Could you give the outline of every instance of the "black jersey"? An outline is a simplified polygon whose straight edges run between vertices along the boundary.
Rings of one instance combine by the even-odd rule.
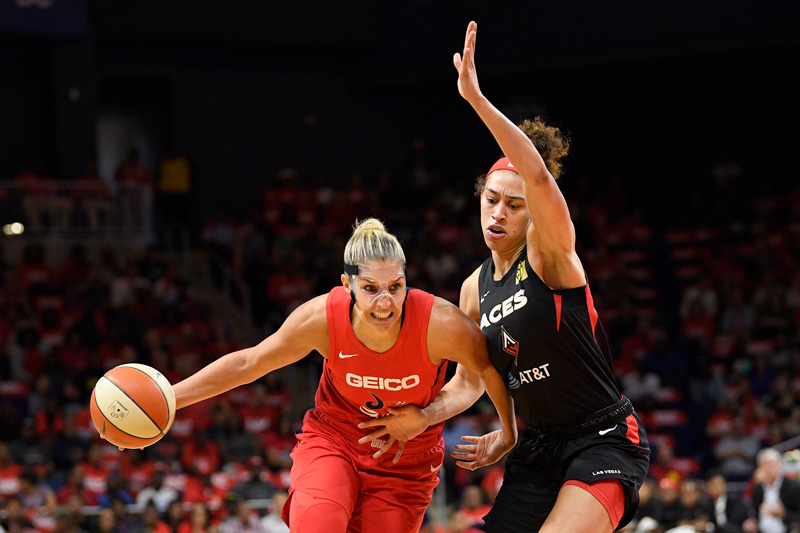
[[[577,424],[592,414],[621,400],[621,392],[614,376],[607,338],[593,303],[589,286],[563,290],[550,290],[528,264],[525,248],[517,261],[500,281],[493,280],[494,265],[491,257],[483,263],[479,276],[480,326],[487,339],[488,352],[492,363],[504,379],[517,406],[520,417],[525,426],[547,430]]]

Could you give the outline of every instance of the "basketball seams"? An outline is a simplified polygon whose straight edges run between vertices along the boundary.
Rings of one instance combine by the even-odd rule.
[[[170,403],[162,387],[158,382],[157,379],[152,376],[137,365],[131,364],[127,364],[125,365],[121,365],[135,370],[144,374],[154,383],[161,394],[167,407],[167,422],[165,428],[161,428],[159,424],[154,423],[159,429],[162,435],[165,435],[165,430],[169,429],[170,425],[170,418],[172,418],[172,414],[170,408]],[[148,418],[152,419],[148,414]]]
[[[112,376],[105,375],[100,379],[106,379],[111,383],[139,409],[153,424],[158,430],[161,435],[164,435],[164,431],[160,426],[141,405],[124,390],[121,385],[114,380]],[[116,424],[109,420],[117,428],[124,433],[129,434],[123,430]],[[104,418],[107,418],[103,410],[101,408]],[[156,382],[157,389],[161,390]],[[130,435],[137,438],[141,438],[134,435]],[[152,379],[148,374],[148,378]],[[149,439],[153,437],[145,437]],[[97,408],[100,408],[99,403]],[[97,402],[96,397],[95,400]]]
[[[123,448],[143,448],[159,441],[170,429],[175,416],[176,400],[170,383],[163,374],[156,369],[143,364],[127,363],[113,368],[100,377],[91,393],[90,408],[92,422],[103,438],[114,444]],[[153,384],[161,392],[160,396],[152,390]],[[163,421],[163,425],[155,420]]]

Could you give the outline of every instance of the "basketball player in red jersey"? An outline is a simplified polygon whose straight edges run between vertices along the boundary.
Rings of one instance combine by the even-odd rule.
[[[512,405],[502,380],[489,361],[484,338],[476,323],[447,301],[406,286],[404,253],[397,239],[377,219],[368,219],[357,225],[345,248],[342,286],[307,302],[291,313],[280,329],[256,346],[227,354],[174,386],[178,409],[251,382],[272,371],[297,361],[315,350],[326,358],[313,409],[306,413],[292,457],[290,497],[282,512],[292,532],[352,532],[407,533],[419,529],[437,482],[444,455],[441,423],[431,425],[412,439],[402,438],[393,460],[379,457],[393,446],[395,438],[376,438],[363,443],[356,442],[366,433],[357,427],[358,422],[387,415],[390,409],[406,405],[427,406],[443,388],[447,359],[459,362],[460,378],[488,391],[502,422],[502,437],[493,441],[492,456],[500,457],[516,443],[516,428]],[[447,400],[468,407],[456,391]]]
[[[477,183],[482,231],[491,255],[462,285],[460,307],[481,326],[492,363],[504,378],[525,427],[507,461],[503,483],[484,525],[486,532],[609,533],[627,524],[638,506],[638,489],[647,473],[650,453],[647,438],[629,399],[622,396],[614,376],[607,339],[592,297],[584,270],[575,248],[575,233],[566,202],[556,182],[561,172],[561,158],[567,154],[570,142],[557,129],[537,119],[516,126],[485,98],[479,88],[474,59],[477,25],[472,21],[467,28],[463,54],[454,56],[459,93],[474,109],[505,153]],[[427,408],[406,407],[382,419],[364,423],[361,427],[382,426],[375,434],[411,438],[432,422],[441,422],[464,408],[451,398],[470,399],[481,392],[479,382],[466,382],[458,372]],[[496,432],[478,437],[463,437],[469,444],[458,445],[453,455],[459,466],[472,469],[494,460],[492,444],[500,437]],[[478,384],[473,396],[464,392]]]

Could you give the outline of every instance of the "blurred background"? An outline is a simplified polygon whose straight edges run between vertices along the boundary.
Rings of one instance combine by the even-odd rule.
[[[151,531],[206,514],[221,530],[253,512],[268,527],[288,482],[293,432],[312,401],[322,362],[318,354],[241,390],[181,411],[168,437],[141,453],[120,453],[97,439],[88,416],[88,397],[98,377],[117,364],[136,361],[152,365],[176,382],[220,355],[258,341],[276,329],[294,306],[339,284],[343,246],[357,217],[378,216],[401,239],[409,260],[409,283],[456,302],[461,282],[486,256],[471,185],[499,157],[499,148],[458,92],[452,54],[461,50],[468,20],[478,21],[477,67],[483,93],[514,121],[541,115],[570,135],[574,144],[561,180],[601,319],[609,333],[619,381],[637,407],[653,445],[652,500],[641,513],[668,530],[694,511],[681,489],[690,479],[710,502],[706,482],[719,473],[748,506],[759,449],[779,448],[787,475],[796,475],[795,449],[800,433],[800,172],[797,147],[800,10],[796,2],[557,2],[444,2],[440,0],[328,3],[47,0],[0,0],[0,449],[0,527],[10,530]],[[425,527],[432,532],[477,530],[502,478],[502,465],[469,474],[447,463]],[[448,448],[463,435],[494,428],[492,408],[483,401],[445,427]]]

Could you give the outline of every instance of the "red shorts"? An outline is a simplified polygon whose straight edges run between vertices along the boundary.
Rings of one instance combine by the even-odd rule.
[[[347,532],[375,533],[405,533],[419,530],[434,490],[439,481],[437,474],[444,460],[444,444],[441,438],[408,441],[398,464],[392,463],[396,449],[392,449],[377,460],[371,457],[378,449],[368,444],[360,445],[357,441],[365,434],[353,423],[352,428],[343,428],[339,423],[334,427],[328,418],[317,410],[311,410],[305,416],[298,443],[291,453],[292,461],[290,496],[283,510],[283,518],[294,532],[289,517],[293,499],[305,508],[316,502],[337,506],[346,513]],[[324,519],[317,519],[313,525],[315,531],[333,533],[339,531],[339,521],[333,524],[323,523]],[[303,525],[303,533],[311,533],[310,525]]]

